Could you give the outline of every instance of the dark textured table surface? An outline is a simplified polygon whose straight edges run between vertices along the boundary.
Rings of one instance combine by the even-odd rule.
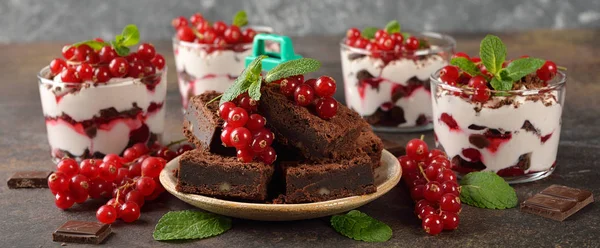
[[[51,232],[67,220],[95,220],[95,209],[102,203],[91,201],[64,211],[55,208],[50,190],[38,189],[9,190],[5,182],[14,171],[29,169],[53,169],[49,153],[36,79],[37,72],[53,58],[59,56],[63,42],[49,43],[17,44],[0,45],[0,158],[0,243],[0,247],[56,247],[61,245],[51,240]],[[568,68],[568,81],[566,105],[563,112],[563,123],[556,170],[553,175],[540,181],[515,186],[520,202],[553,183],[592,190],[596,197],[600,197],[600,172],[596,170],[599,166],[600,132],[600,30],[576,30],[554,31],[543,30],[524,33],[507,33],[499,35],[507,44],[510,58],[524,54],[550,59]],[[458,230],[431,237],[425,234],[420,227],[420,222],[413,214],[413,207],[403,187],[397,187],[377,200],[359,209],[364,212],[388,224],[393,230],[393,238],[386,243],[376,244],[385,247],[405,246],[410,247],[431,247],[435,246],[458,247],[493,247],[497,246],[530,247],[600,247],[600,207],[594,203],[563,222],[559,222],[520,212],[516,209],[504,210],[489,210],[464,206],[461,215],[461,223]],[[232,229],[220,236],[208,239],[175,244],[153,241],[152,236],[154,226],[163,214],[171,210],[194,209],[165,192],[158,202],[143,206],[141,219],[132,224],[114,224],[114,233],[105,244],[109,246],[146,247],[178,246],[213,247],[356,247],[376,245],[351,240],[335,232],[328,224],[328,218],[289,222],[263,222],[234,219]],[[304,37],[293,39],[298,53],[321,60],[324,65],[319,73],[331,75],[341,83],[338,37]],[[181,105],[174,73],[171,69],[169,76],[168,104],[166,136],[167,140],[180,138]],[[484,34],[457,34],[458,50],[474,54]],[[174,68],[170,42],[154,42],[158,49],[169,61],[169,68]],[[383,135],[403,143],[419,134]],[[431,132],[426,132],[427,140],[432,146]],[[338,100],[344,90],[338,89]]]

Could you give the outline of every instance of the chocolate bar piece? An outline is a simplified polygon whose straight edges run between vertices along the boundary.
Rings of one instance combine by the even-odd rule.
[[[52,171],[20,171],[15,173],[11,176],[7,182],[7,184],[10,189],[25,188],[48,188],[48,178]]]
[[[110,225],[97,222],[77,221],[68,221],[57,229],[53,234],[53,241],[58,242],[76,243],[89,244],[99,244],[103,242],[112,232]]]
[[[520,206],[521,211],[538,215],[558,221],[562,221],[575,213],[587,205],[593,202],[593,194],[589,191],[558,185],[552,185],[522,203]]]
[[[395,156],[398,157],[404,155],[405,155],[405,148],[399,143],[389,140],[385,139],[381,139],[383,143],[385,149],[387,150]]]

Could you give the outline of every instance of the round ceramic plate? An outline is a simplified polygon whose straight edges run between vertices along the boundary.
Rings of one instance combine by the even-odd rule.
[[[400,180],[402,172],[398,161],[388,150],[383,150],[381,161],[383,165],[375,170],[375,184],[377,191],[371,194],[360,196],[355,196],[332,200],[313,203],[295,204],[268,204],[239,202],[219,199],[207,196],[183,193],[176,191],[177,178],[174,176],[173,171],[178,168],[179,157],[174,159],[168,163],[160,175],[160,180],[165,189],[181,200],[204,210],[222,215],[239,218],[266,221],[286,221],[317,218],[342,213],[357,208],[370,202],[380,197],[392,189]]]

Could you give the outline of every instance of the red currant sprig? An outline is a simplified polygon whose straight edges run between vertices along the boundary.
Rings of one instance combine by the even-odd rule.
[[[297,105],[305,107],[313,107],[318,117],[327,120],[332,118],[337,114],[338,102],[333,97],[336,90],[336,83],[334,79],[328,76],[322,76],[317,79],[309,79],[305,81],[303,75],[297,75],[275,81],[275,83],[280,85],[280,92],[289,98],[294,100]]]
[[[196,13],[190,17],[189,20],[182,16],[177,17],[172,20],[172,25],[176,31],[176,35],[179,40],[187,42],[213,45],[211,48],[205,48],[209,51],[228,49],[235,49],[235,44],[242,44],[251,43],[257,33],[254,29],[250,28],[241,29],[241,28],[233,24],[228,26],[224,21],[217,21],[212,24],[207,20],[199,13]]]

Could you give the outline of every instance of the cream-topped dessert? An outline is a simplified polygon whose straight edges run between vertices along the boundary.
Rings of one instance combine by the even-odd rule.
[[[549,175],[554,170],[560,136],[561,118],[565,94],[565,74],[556,70],[556,65],[552,62],[527,57],[504,63],[496,61],[497,69],[494,71],[487,69],[486,64],[494,67],[494,63],[488,59],[470,58],[462,53],[451,62],[461,67],[448,66],[433,74],[431,86],[433,95],[432,100],[436,143],[441,146],[452,160],[454,170],[463,175],[472,171],[493,171],[502,176],[507,178],[509,182],[519,182],[535,180]],[[489,36],[482,43],[487,42],[491,39],[498,41],[497,37]],[[502,77],[505,73],[515,78]]]
[[[244,27],[247,23],[246,14],[243,10],[234,15],[232,24],[228,26],[224,21],[218,21],[211,24],[198,13],[194,14],[189,20],[181,16],[174,19],[171,25],[177,30],[176,35],[173,39],[173,46],[180,92],[184,110],[188,106],[188,98],[211,90],[223,92],[232,84],[245,67],[245,58],[251,54],[252,43],[254,36],[258,33],[271,33],[272,29],[265,27]]]
[[[122,154],[125,149],[137,143],[153,144],[161,139],[164,128],[166,85],[166,69],[163,57],[155,52],[154,46],[147,43],[140,45],[137,52],[126,52],[127,43],[116,42],[112,45],[97,39],[72,44],[63,48],[64,59],[58,58],[53,60],[49,67],[43,68],[38,76],[40,97],[53,158],[57,160],[66,156],[81,160],[87,158],[100,158],[107,154]],[[136,26],[130,25],[123,32],[122,36],[135,37],[137,32]]]
[[[430,101],[429,76],[441,67],[447,65],[454,48],[454,42],[451,38],[436,34],[422,34],[405,37],[388,24],[385,30],[379,30],[371,35],[366,31],[361,32],[354,28],[348,30],[347,35],[341,45],[341,56],[343,75],[345,86],[346,104],[361,115],[377,130],[415,130],[431,128],[432,115]]]

